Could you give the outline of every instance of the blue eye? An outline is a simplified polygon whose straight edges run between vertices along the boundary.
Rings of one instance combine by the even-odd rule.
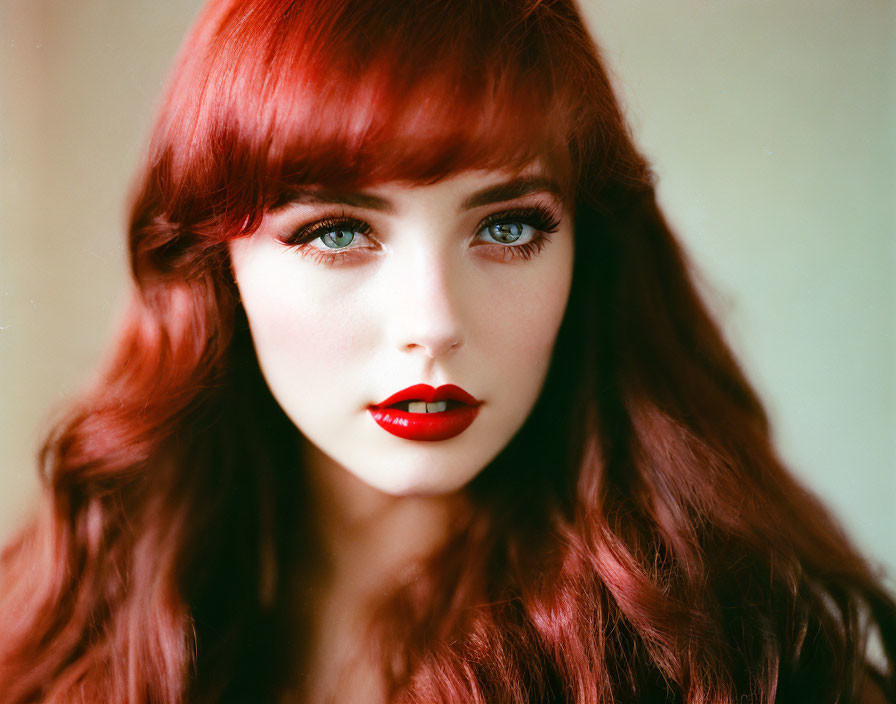
[[[340,249],[346,247],[351,244],[355,236],[355,231],[347,228],[341,228],[328,231],[318,237],[323,242],[326,247],[333,249]]]
[[[365,240],[369,239],[372,228],[368,223],[358,219],[341,216],[329,218],[303,225],[281,240],[285,244],[298,250],[313,261],[325,264],[350,263],[363,256],[364,252],[374,248],[371,244],[365,244]]]
[[[340,250],[347,249],[356,240],[358,235],[364,236],[371,232],[370,225],[363,221],[351,218],[332,218],[302,226],[283,240],[286,244],[294,246],[307,245],[316,250]]]
[[[486,245],[485,249],[491,258],[497,258],[501,261],[528,260],[538,253],[550,239],[550,235],[557,230],[560,224],[560,214],[553,209],[539,204],[534,206],[518,208],[493,214],[480,223],[476,237],[479,245]]]
[[[511,244],[517,242],[524,234],[528,234],[530,240],[535,231],[533,227],[521,222],[503,221],[491,224],[483,228],[483,231],[487,232],[490,237],[497,242],[504,244]]]

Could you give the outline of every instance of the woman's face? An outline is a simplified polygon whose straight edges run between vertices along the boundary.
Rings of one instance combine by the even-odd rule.
[[[326,456],[369,485],[392,495],[429,495],[452,492],[466,484],[506,446],[530,413],[543,385],[570,290],[573,264],[572,220],[552,182],[532,168],[520,176],[498,171],[467,171],[429,186],[389,182],[354,193],[301,189],[290,204],[267,214],[258,232],[230,243],[233,271],[246,310],[259,363],[273,395],[304,437]]]

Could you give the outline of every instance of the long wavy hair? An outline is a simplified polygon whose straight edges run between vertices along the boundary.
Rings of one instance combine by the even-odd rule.
[[[361,185],[396,180],[427,184],[469,168],[517,168],[540,159],[567,189],[574,209],[576,259],[572,292],[544,390],[524,427],[467,488],[470,507],[455,535],[407,583],[383,599],[367,641],[382,669],[391,702],[764,703],[857,701],[868,682],[896,698],[896,605],[825,509],[789,475],[775,452],[762,406],[694,289],[688,263],[657,206],[650,169],[634,146],[597,51],[572,0],[212,0],[202,13],[178,57],[133,197],[129,236],[134,288],[126,321],[99,382],[51,433],[40,455],[45,499],[33,521],[3,551],[0,587],[0,702],[206,702],[274,700],[301,639],[282,624],[295,622],[289,575],[312,559],[314,549],[295,429],[273,401],[259,371],[226,254],[228,240],[253,233],[264,214],[299,184]]]

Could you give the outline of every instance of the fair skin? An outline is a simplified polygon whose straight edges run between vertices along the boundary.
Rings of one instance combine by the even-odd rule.
[[[463,505],[463,487],[505,447],[529,415],[542,387],[570,291],[573,259],[572,221],[562,198],[537,166],[520,172],[468,171],[428,185],[385,182],[348,194],[302,188],[290,204],[267,214],[258,232],[230,243],[233,271],[248,318],[259,363],[272,394],[302,434],[303,457],[325,564],[304,585],[314,615],[304,687],[309,701],[316,701],[340,679],[339,667],[369,613],[368,604],[402,579],[412,565],[443,543]],[[369,407],[412,385],[457,385],[481,403],[471,424],[452,438],[426,441],[397,437],[376,423]]]

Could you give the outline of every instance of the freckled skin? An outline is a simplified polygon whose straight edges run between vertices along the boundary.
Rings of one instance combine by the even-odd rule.
[[[275,398],[307,440],[335,462],[372,487],[393,495],[432,495],[457,491],[484,468],[508,443],[528,416],[542,387],[569,294],[573,260],[571,219],[555,196],[541,192],[464,211],[460,205],[469,194],[509,179],[504,172],[472,171],[426,186],[386,183],[363,190],[394,203],[393,213],[339,205],[335,211],[370,223],[370,236],[355,234],[351,262],[329,265],[308,255],[310,244],[292,248],[282,243],[297,227],[333,214],[334,206],[304,203],[267,216],[256,234],[231,242],[232,264],[262,371]],[[442,442],[417,442],[392,436],[377,425],[366,408],[416,383],[455,384],[484,402],[474,423],[460,435]],[[501,260],[500,249],[509,245],[489,239],[487,246],[478,246],[481,219],[498,211],[550,202],[563,217],[547,243],[529,259]]]

